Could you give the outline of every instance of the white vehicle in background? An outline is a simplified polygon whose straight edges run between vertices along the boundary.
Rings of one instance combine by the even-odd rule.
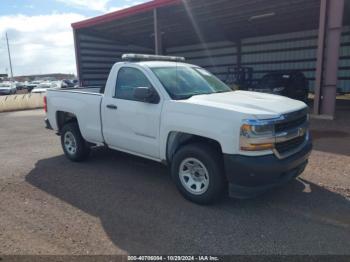
[[[45,92],[49,89],[58,89],[66,87],[63,81],[47,81],[42,83],[41,83],[32,90],[32,93],[47,93]]]
[[[46,93],[47,89],[48,89],[52,88],[52,84],[49,82],[44,82],[39,84],[30,92],[33,93]]]
[[[16,82],[18,81],[15,82],[16,88],[17,90],[21,90],[25,87],[25,83],[21,82]]]
[[[0,95],[8,95],[15,94],[17,90],[16,89],[16,85],[14,83],[10,82],[4,82],[0,83]]]
[[[26,88],[28,92],[32,92],[32,90],[42,83],[44,82],[42,81],[33,81],[29,82],[26,86]]]
[[[289,182],[301,174],[307,165],[312,146],[308,126],[308,109],[305,103],[285,97],[268,94],[244,91],[234,91],[209,72],[195,65],[181,63],[185,58],[130,54],[123,56],[124,62],[116,63],[111,70],[105,88],[57,89],[49,89],[44,100],[45,109],[47,113],[46,125],[61,135],[61,142],[64,153],[71,161],[82,161],[88,157],[91,145],[103,146],[163,163],[169,166],[175,183],[184,197],[196,203],[205,204],[213,202],[228,190],[232,197],[245,198],[253,197],[265,191]]]
[[[52,81],[51,84],[52,88],[66,88],[67,86],[65,82],[61,80],[56,80],[58,81]]]

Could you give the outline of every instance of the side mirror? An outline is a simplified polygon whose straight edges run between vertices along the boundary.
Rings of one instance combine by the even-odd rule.
[[[157,93],[150,87],[139,87],[134,90],[134,92],[133,97],[138,101],[143,102],[157,104],[159,101],[159,97]]]

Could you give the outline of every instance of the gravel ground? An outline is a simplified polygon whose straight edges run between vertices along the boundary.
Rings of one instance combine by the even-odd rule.
[[[0,254],[47,254],[58,255],[97,254],[246,254],[350,254],[350,120],[345,117],[341,121],[327,122],[313,119],[312,127],[315,140],[315,149],[311,156],[310,163],[301,178],[284,187],[268,193],[256,199],[243,201],[225,198],[220,204],[207,207],[194,205],[181,197],[172,183],[165,167],[147,160],[104,149],[95,149],[87,163],[72,163],[63,156],[58,137],[43,127],[43,114],[41,110],[0,114]]]

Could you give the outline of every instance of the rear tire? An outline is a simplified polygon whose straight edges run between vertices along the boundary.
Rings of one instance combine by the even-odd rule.
[[[77,123],[73,122],[72,123],[68,123],[64,125],[61,131],[61,142],[63,150],[67,158],[71,160],[71,161],[78,162],[83,161],[88,158],[90,152],[90,148],[87,143],[82,136]]]
[[[180,193],[187,199],[198,204],[204,205],[211,204],[219,200],[223,195],[225,191],[226,185],[223,168],[223,161],[220,152],[214,147],[201,143],[195,143],[184,146],[177,151],[173,159],[171,166],[171,171],[172,177]]]

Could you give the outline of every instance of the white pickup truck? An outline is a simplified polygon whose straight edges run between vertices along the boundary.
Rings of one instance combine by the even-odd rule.
[[[312,146],[308,128],[307,106],[302,102],[275,95],[243,91],[233,91],[217,78],[199,66],[178,62],[183,59],[174,57],[125,55],[126,61],[115,64],[111,70],[105,88],[60,89],[60,90],[49,89],[45,98],[46,124],[48,128],[56,130],[61,137],[61,142],[65,154],[71,161],[82,161],[88,157],[91,146],[103,146],[160,162],[169,166],[173,180],[184,197],[199,204],[211,203],[228,191],[231,197],[244,198],[254,197],[267,190],[286,183],[301,174],[306,167]]]

